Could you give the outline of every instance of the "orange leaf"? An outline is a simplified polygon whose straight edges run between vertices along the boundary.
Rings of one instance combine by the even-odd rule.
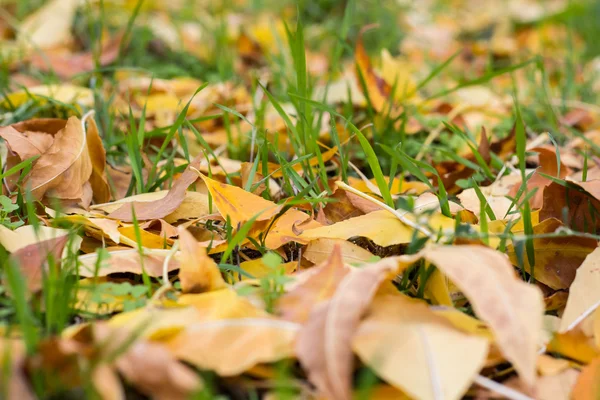
[[[270,219],[281,210],[281,206],[276,204],[261,197],[234,186],[219,182],[200,174],[211,194],[213,198],[214,203],[222,216],[230,219],[232,225],[236,228],[256,216],[255,221],[265,221]]]
[[[600,358],[596,358],[587,366],[582,370],[576,382],[571,395],[573,400],[597,400],[600,396]]]
[[[369,99],[374,109],[378,112],[382,112],[389,101],[392,93],[392,89],[388,83],[381,77],[376,74],[372,66],[368,55],[364,47],[362,37],[365,32],[374,26],[365,26],[359,31],[355,49],[355,60],[357,68],[357,78],[359,86],[361,85],[361,76],[364,81]]]

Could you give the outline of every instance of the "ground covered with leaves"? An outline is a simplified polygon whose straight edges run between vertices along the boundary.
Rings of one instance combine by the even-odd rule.
[[[2,191],[0,198],[0,398],[203,399],[544,399],[598,399],[600,395],[600,110],[600,7],[595,1],[471,0],[443,1],[270,1],[6,0],[0,3],[0,143]]]

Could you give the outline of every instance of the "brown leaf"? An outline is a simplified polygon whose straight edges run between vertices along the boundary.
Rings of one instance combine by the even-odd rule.
[[[550,218],[555,218],[561,221],[571,228],[578,231],[591,233],[595,233],[600,227],[600,201],[592,196],[584,190],[573,184],[567,187],[555,182],[551,182],[544,190],[543,205],[540,211],[540,221]],[[567,220],[563,220],[565,215]]]
[[[198,293],[226,288],[226,284],[216,263],[208,256],[205,248],[201,246],[195,238],[184,228],[178,227],[179,238],[179,242],[181,246],[181,260],[179,276],[183,293]]]
[[[75,117],[71,117],[66,122],[65,126],[55,134],[53,143],[40,157],[34,164],[29,174],[23,183],[24,187],[29,188],[35,198],[40,199],[46,196],[67,200],[75,200],[80,201],[85,198],[84,185],[92,174],[92,166],[86,144],[86,140],[81,121]]]
[[[331,223],[341,222],[347,219],[362,215],[365,213],[353,203],[351,196],[360,200],[363,199],[338,187],[330,198],[332,201],[326,204],[323,210],[324,214]]]
[[[34,156],[42,154],[48,150],[54,141],[54,136],[60,129],[64,128],[64,120],[56,119],[34,119],[0,128],[0,135],[7,143],[10,150],[18,155],[22,161]]]
[[[445,189],[451,194],[455,194],[462,190],[460,187],[456,186],[456,182],[461,179],[468,179],[475,171],[463,164],[456,161],[446,161],[434,165],[442,179]],[[491,158],[490,145],[485,128],[481,128],[480,142],[478,147],[478,151],[486,164],[490,162]],[[477,160],[473,152],[464,157],[473,163],[477,163]]]
[[[173,184],[167,195],[157,200],[152,201],[127,203],[109,214],[108,217],[128,222],[133,221],[132,207],[135,211],[135,215],[138,220],[147,220],[163,218],[176,210],[183,201],[188,187],[194,183],[198,179],[198,175],[191,168],[198,168],[204,155],[198,155],[188,166],[182,175]]]
[[[250,177],[251,170],[252,172],[253,163],[247,162],[243,162],[241,165],[240,171],[242,182],[242,187],[246,187],[246,186]],[[264,182],[259,185],[251,192],[260,196],[267,188]],[[258,172],[258,169],[254,175],[251,185],[253,186],[259,183],[264,177],[263,175]]]
[[[95,203],[104,203],[110,201],[110,187],[108,183],[105,170],[106,166],[106,153],[101,139],[98,130],[96,123],[92,115],[86,121],[86,136],[87,150],[90,156],[92,167],[92,172],[88,182],[90,182],[93,194],[93,199]]]
[[[35,53],[31,56],[30,61],[31,66],[37,70],[45,72],[52,71],[59,77],[65,79],[71,78],[78,74],[93,71],[96,67],[95,60],[95,56],[91,51],[82,53],[72,54],[59,53],[55,51],[49,50],[42,54]],[[111,63],[117,58],[123,37],[123,33],[113,36],[110,40],[103,41],[98,59],[99,66],[105,66]]]
[[[56,268],[60,262],[63,250],[67,242],[69,237],[65,235],[26,246],[11,254],[10,261],[14,265],[18,267],[25,281],[27,288],[27,294],[32,294],[42,289],[44,273],[49,257],[52,259]],[[6,280],[6,274],[4,277],[4,284],[7,285]]]
[[[318,266],[314,267],[312,272],[315,272],[308,279],[280,298],[277,303],[277,309],[284,319],[302,323],[307,320],[312,310],[321,303],[330,299],[334,294],[341,280],[350,272],[349,268],[345,266],[342,257],[341,248],[339,245],[335,245],[328,259]]]
[[[535,279],[556,290],[569,288],[575,277],[576,271],[587,256],[597,248],[598,244],[596,239],[577,236],[558,236],[556,237],[535,237],[533,241],[535,260],[533,271]],[[533,231],[534,235],[542,235],[552,233],[564,225],[556,218],[549,218],[534,226]],[[518,258],[513,244],[507,246],[507,253],[513,265],[519,266]],[[528,258],[524,253],[523,257],[526,270],[531,274],[531,268]]]

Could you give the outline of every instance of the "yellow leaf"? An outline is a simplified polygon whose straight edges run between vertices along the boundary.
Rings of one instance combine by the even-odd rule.
[[[230,319],[192,324],[166,344],[176,358],[178,358],[199,368],[213,370],[221,376],[230,376],[239,375],[257,364],[274,362],[294,355],[294,342],[301,325],[292,322],[266,318],[246,318],[242,319]]]
[[[436,315],[424,304],[404,296],[385,296],[375,299],[370,309],[370,314],[360,325],[353,340],[353,348],[363,362],[373,369],[385,380],[417,399],[459,399],[466,392],[475,376],[483,366],[487,354],[488,342],[485,338],[468,335],[455,328],[443,318]]]
[[[277,218],[269,230],[265,239],[265,246],[269,249],[275,250],[292,241],[304,244],[308,242],[297,232],[299,231],[316,228],[322,226],[321,224],[314,220],[307,214],[299,210],[293,208],[286,211],[284,214]],[[259,233],[263,231],[258,228]],[[257,232],[252,232],[254,236]],[[294,227],[296,227],[296,232]]]
[[[205,320],[227,319],[234,318],[266,318],[269,314],[265,311],[258,308],[247,299],[238,295],[235,291],[228,289],[223,289],[199,294],[185,294],[179,297],[177,303],[181,305],[188,305],[193,307],[199,311]]]
[[[451,307],[453,307],[453,302],[449,291],[447,278],[437,269],[435,269],[431,274],[427,280],[425,288],[425,293],[428,298],[432,300],[433,304],[441,305]]]
[[[487,339],[491,342],[494,340],[493,334],[485,323],[458,310],[453,308],[434,309],[435,314],[444,318],[456,328],[473,335],[481,336]]]
[[[242,262],[240,265],[241,269],[249,274],[254,278],[259,279],[273,273],[273,269],[269,266],[264,263],[262,258],[258,258],[256,259]],[[282,268],[286,275],[292,274],[296,269],[299,264],[295,261],[282,264],[277,268]],[[244,275],[241,275],[241,280],[251,279]]]
[[[88,88],[66,84],[59,85],[48,85],[38,86],[14,92],[8,95],[2,104],[8,106],[9,101],[14,107],[18,107],[32,98],[36,100],[39,104],[44,104],[48,102],[47,98],[53,99],[61,103],[70,104],[75,104],[87,107],[92,107],[94,103],[93,91]]]
[[[179,227],[178,230],[181,249],[180,257],[181,261],[179,275],[182,291],[184,293],[198,293],[220,289],[226,287],[225,282],[217,265],[207,254],[205,248],[199,245],[197,241],[185,228]]]
[[[345,264],[361,264],[371,260],[375,257],[372,253],[348,241],[339,239],[334,239],[320,238],[310,242],[302,255],[305,258],[315,264],[319,264],[325,261],[332,253],[335,247],[338,245],[341,251],[342,259]]]
[[[200,174],[211,194],[215,205],[224,218],[229,218],[233,227],[237,228],[254,217],[256,217],[255,221],[262,221],[269,220],[281,210],[281,206],[264,199],[261,197],[237,187],[219,182]]]
[[[379,210],[330,225],[304,231],[299,237],[308,240],[312,240],[320,238],[343,239],[347,239],[357,236],[367,237],[380,246],[388,246],[396,244],[411,243],[414,233],[414,229],[406,225],[395,216],[386,210]],[[430,216],[427,222],[435,231],[440,230],[454,232],[455,221],[440,214],[435,214]],[[412,218],[407,214],[407,218]]]
[[[154,249],[164,249],[169,247],[173,242],[173,240],[145,231],[138,227],[139,231],[139,235],[141,240],[139,241],[143,247]],[[121,242],[126,243],[125,239],[129,239],[127,244],[133,247],[138,247],[138,241],[136,231],[136,227],[132,225],[133,226],[125,226],[118,229],[120,234],[122,235]]]
[[[400,177],[396,177],[390,189],[391,194],[394,195],[407,193],[419,195],[430,189],[425,183],[415,181],[406,181]],[[348,177],[348,182],[350,186],[362,192],[366,193],[373,192],[381,196],[380,191],[377,186],[377,182],[375,178],[370,179],[368,184],[362,179],[352,177]],[[384,177],[385,182],[389,185],[390,178],[387,176]]]
[[[599,349],[595,347],[593,339],[586,336],[582,331],[583,330],[577,328],[564,333],[557,333],[550,342],[547,347],[547,351],[557,353],[582,363],[588,363],[600,355]]]

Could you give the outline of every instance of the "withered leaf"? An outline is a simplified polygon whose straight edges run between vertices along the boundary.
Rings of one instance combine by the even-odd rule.
[[[568,288],[575,278],[576,271],[587,256],[597,248],[598,243],[595,239],[578,236],[557,236],[555,237],[538,237],[533,239],[535,262],[533,272],[535,279],[556,290]],[[564,225],[556,218],[549,218],[534,226],[533,231],[535,235],[542,235],[554,232]],[[513,265],[519,265],[514,246],[512,244],[507,247],[507,252]],[[531,273],[528,257],[523,257],[526,270]]]
[[[163,218],[175,211],[183,201],[188,187],[196,181],[198,177],[196,173],[191,168],[198,168],[203,157],[203,154],[193,159],[182,175],[176,180],[166,196],[154,201],[127,203],[109,214],[108,217],[129,222],[133,221],[132,207],[135,213],[137,220],[147,220]]]

